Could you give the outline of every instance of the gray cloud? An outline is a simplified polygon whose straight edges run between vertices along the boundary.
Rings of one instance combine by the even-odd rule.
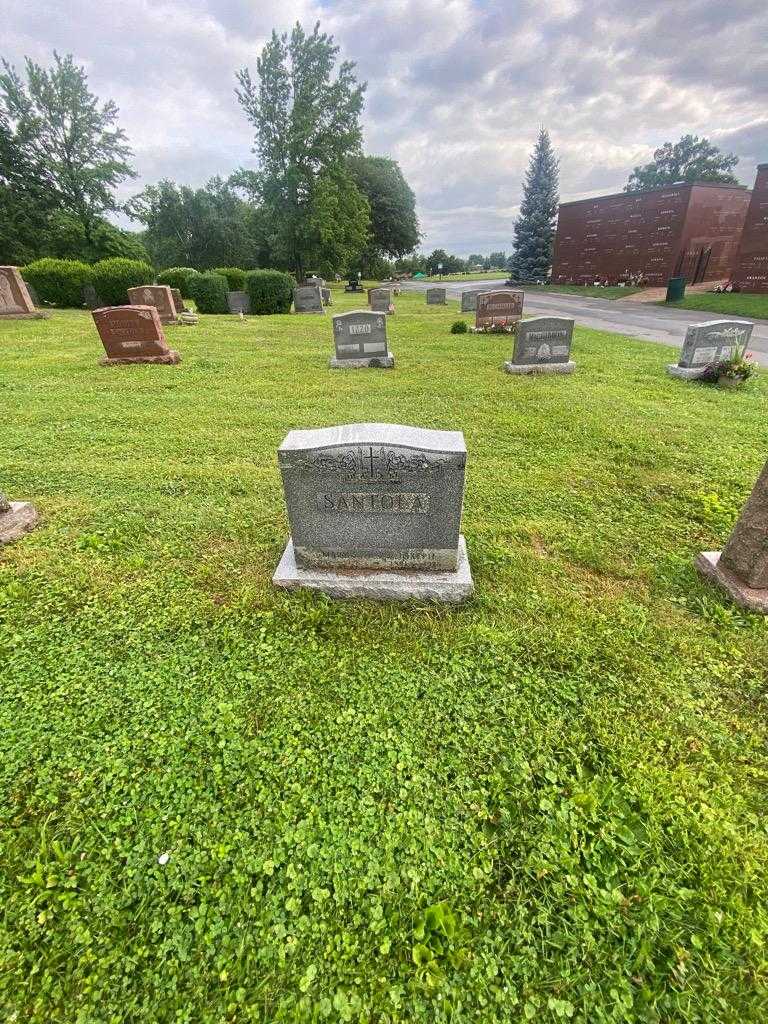
[[[572,0],[408,0],[379,5],[350,0],[108,0],[96,5],[89,0],[0,0],[1,53],[19,65],[25,53],[45,63],[53,49],[72,53],[87,66],[93,91],[117,101],[134,150],[139,179],[123,190],[126,196],[163,176],[196,186],[241,165],[252,166],[252,133],[234,97],[235,71],[246,63],[252,67],[272,28],[287,29],[298,18],[308,28],[318,18],[370,84],[364,122],[367,151],[396,157],[417,194],[426,248],[443,247],[461,253],[510,247],[522,179],[539,124],[548,126],[561,161],[561,196],[565,200],[620,190],[634,165],[649,159],[655,147],[688,131],[705,135],[742,157],[737,173],[750,186],[756,164],[768,160],[768,58],[762,43],[768,35],[768,14],[764,0],[732,0],[727,9],[714,0],[650,0],[638,5],[608,0],[598,5]]]

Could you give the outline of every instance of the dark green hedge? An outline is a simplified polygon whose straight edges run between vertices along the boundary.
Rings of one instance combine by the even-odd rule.
[[[199,313],[209,314],[228,313],[228,308],[227,294],[228,290],[226,278],[219,273],[211,272],[206,272],[189,277],[190,296],[195,302]]]
[[[229,291],[245,291],[247,272],[239,268],[227,267],[224,268],[214,268],[213,273],[224,276],[227,281]]]
[[[160,272],[157,276],[157,283],[163,285],[179,289],[183,298],[191,298],[191,293],[189,289],[189,279],[199,274],[199,272],[193,268],[169,268]]]
[[[296,285],[296,280],[290,274],[272,270],[255,270],[248,274],[246,280],[246,287],[249,293],[251,312],[259,315],[285,313],[290,313],[293,297],[293,290]]]
[[[92,269],[94,287],[101,301],[108,306],[128,304],[127,289],[153,283],[154,277],[153,268],[145,262],[119,258],[112,258],[95,263]]]
[[[42,258],[23,267],[21,272],[23,279],[33,287],[40,302],[62,307],[80,308],[84,305],[83,286],[92,283],[92,268],[82,261],[51,258]]]

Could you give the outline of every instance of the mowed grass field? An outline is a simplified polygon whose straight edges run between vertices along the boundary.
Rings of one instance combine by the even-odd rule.
[[[40,529],[0,553],[0,1016],[4,1021],[82,1024],[360,1021],[762,1022],[768,1015],[767,618],[738,610],[694,573],[693,555],[722,545],[768,454],[768,381],[761,375],[734,394],[666,377],[672,350],[619,336],[576,330],[573,377],[515,378],[500,372],[511,338],[449,334],[459,304],[427,308],[423,295],[403,295],[388,325],[396,370],[331,372],[331,316],[202,317],[198,327],[166,329],[182,365],[99,368],[101,346],[89,313],[56,311],[48,321],[0,322],[0,485],[13,498],[33,499],[44,518]],[[464,521],[477,595],[462,608],[341,603],[273,590],[270,581],[288,534],[275,450],[289,429],[378,420],[464,431],[469,452]],[[336,290],[334,312],[360,302]]]
[[[712,312],[714,317],[724,317],[735,316],[749,318],[768,319],[768,294],[746,293],[695,293],[687,295],[682,301],[666,304],[675,308],[689,309]]]

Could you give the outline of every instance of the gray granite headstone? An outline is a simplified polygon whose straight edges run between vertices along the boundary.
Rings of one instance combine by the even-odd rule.
[[[300,285],[294,289],[294,308],[296,313],[324,313],[324,309],[322,299],[321,286],[312,284],[314,285]]]
[[[394,314],[394,306],[392,302],[392,295],[390,290],[384,287],[374,288],[369,290],[369,302],[371,310],[391,315]]]
[[[417,597],[459,602],[471,593],[472,585],[464,542],[460,532],[467,452],[461,432],[428,430],[391,424],[368,423],[290,432],[277,452],[292,535],[273,581],[285,587],[310,586],[336,596],[363,596],[387,599]]]
[[[227,297],[229,312],[233,314],[250,314],[250,296],[247,291],[237,290],[229,291]]]
[[[731,357],[734,353],[737,345],[741,347],[749,342],[754,324],[746,321],[728,320],[715,320],[688,325],[679,363],[667,366],[670,375],[684,379],[695,379],[705,373],[709,365]]]
[[[700,572],[726,590],[738,604],[751,610],[768,614],[768,463],[766,463],[722,552],[703,552],[696,559],[696,565]]]
[[[511,361],[505,363],[505,371],[514,374],[547,373],[569,374],[573,372],[575,365],[570,358],[574,321],[568,318],[552,316],[540,316],[525,320],[520,320],[517,325],[513,357]]]
[[[426,291],[426,304],[446,304],[447,301],[446,297],[447,293],[445,288],[428,288]]]
[[[10,543],[21,538],[24,534],[33,530],[39,521],[39,516],[33,505],[28,502],[10,502],[4,494],[0,491],[0,544]]]
[[[93,284],[85,284],[82,289],[83,303],[87,309],[91,310],[99,308],[103,305],[98,296],[95,288]]]
[[[480,292],[479,290],[466,290],[461,292],[461,312],[471,312],[476,311],[477,305],[477,297]]]
[[[375,367],[376,368],[392,368],[394,364],[394,357],[388,349],[385,314],[366,310],[358,310],[333,316],[333,325],[335,354],[330,361],[330,367],[334,369]]]
[[[330,288],[325,286],[321,288],[321,293],[322,301],[325,306],[329,306],[332,305],[332,294]]]

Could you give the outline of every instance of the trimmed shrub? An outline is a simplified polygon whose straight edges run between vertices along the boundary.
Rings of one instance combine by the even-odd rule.
[[[194,300],[199,313],[217,314],[228,312],[227,291],[228,293],[227,280],[223,275],[213,272],[206,272],[189,277],[190,296]]]
[[[46,303],[61,307],[81,308],[84,304],[83,287],[92,282],[92,268],[87,264],[79,261],[51,258],[42,258],[23,267],[21,272],[23,279],[33,287],[41,303]]]
[[[92,269],[94,287],[102,302],[109,306],[128,304],[127,289],[153,283],[154,277],[153,268],[145,262],[116,257],[97,262]]]
[[[167,286],[179,289],[183,298],[191,298],[191,294],[189,290],[189,279],[199,274],[199,272],[193,268],[169,268],[158,273],[156,280],[158,284]]]
[[[229,291],[245,291],[247,272],[238,268],[228,267],[225,268],[214,268],[212,272],[224,276],[227,281]]]
[[[458,320],[453,323],[449,331],[453,334],[460,334],[468,332],[468,326],[466,321],[462,320]]]
[[[251,312],[259,315],[289,313],[293,298],[293,292],[296,282],[292,275],[274,270],[256,270],[249,273],[246,278],[246,288],[249,292]]]

